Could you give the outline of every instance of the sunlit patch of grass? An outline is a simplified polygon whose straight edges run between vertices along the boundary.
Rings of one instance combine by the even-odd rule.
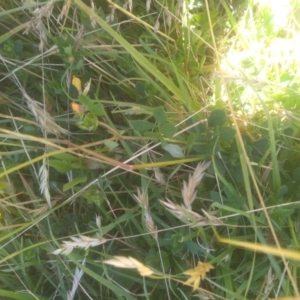
[[[224,55],[221,64],[221,68],[224,73],[220,75],[228,82],[232,82],[232,91],[238,100],[235,104],[237,110],[239,110],[249,117],[263,110],[263,102],[267,105],[272,112],[277,113],[288,105],[278,105],[278,96],[292,89],[299,92],[300,80],[300,74],[299,70],[300,62],[299,54],[300,48],[300,23],[298,18],[300,11],[299,2],[290,0],[292,1],[249,1],[249,4],[245,10],[244,15],[238,23],[236,30],[240,33],[229,40],[230,46]],[[258,92],[260,96],[260,100],[257,94]],[[291,103],[290,108],[294,108]]]
[[[242,18],[237,23],[232,17],[231,12],[227,10],[231,25],[235,35],[226,37],[224,43],[230,46],[218,58],[220,62],[220,69],[215,74],[215,79],[220,79],[222,83],[220,96],[225,106],[230,110],[231,120],[237,132],[236,139],[243,177],[244,194],[247,198],[247,204],[249,208],[262,207],[262,213],[258,219],[256,215],[249,214],[248,220],[252,228],[243,232],[247,234],[254,233],[251,239],[253,243],[264,244],[272,243],[277,250],[287,244],[299,247],[293,238],[293,234],[299,235],[299,231],[290,229],[296,225],[294,217],[298,215],[298,211],[279,209],[283,203],[297,201],[298,187],[293,188],[296,178],[295,161],[299,161],[299,152],[298,147],[294,147],[300,127],[294,122],[299,116],[299,105],[298,101],[300,92],[299,63],[299,50],[300,24],[295,15],[299,14],[299,4],[295,1],[275,2],[269,1],[249,1],[249,5],[244,10]],[[283,255],[282,259],[286,271],[285,275],[280,269],[280,262],[269,257],[269,262],[276,275],[273,281],[285,278],[287,280],[277,291],[268,288],[268,292],[275,296],[282,295],[293,295],[298,296],[297,282],[293,273],[293,268],[287,261],[288,256]],[[252,290],[258,277],[254,272],[258,257],[254,253],[244,260],[250,264],[248,282],[244,290],[247,295]],[[278,219],[277,214],[267,208],[276,205],[282,214],[282,218]],[[232,161],[225,164],[228,169],[232,169]],[[266,230],[260,227],[262,218]],[[231,286],[229,282],[225,285],[231,290]],[[291,282],[291,289],[285,284]],[[220,176],[220,180],[224,182],[224,178]],[[286,177],[287,173],[294,175]],[[243,233],[238,240],[243,238]],[[284,242],[282,235],[286,238]]]

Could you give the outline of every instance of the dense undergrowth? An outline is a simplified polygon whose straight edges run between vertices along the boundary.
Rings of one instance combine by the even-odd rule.
[[[37,3],[33,1],[0,1],[0,178],[0,225],[0,299],[270,299],[288,297],[299,300],[299,277],[298,273],[300,172],[299,125],[300,90],[299,57],[299,23],[300,3],[293,0],[282,5],[280,13],[286,18],[277,25],[275,7],[253,1],[205,1],[193,2],[171,1],[141,2],[57,0]]]

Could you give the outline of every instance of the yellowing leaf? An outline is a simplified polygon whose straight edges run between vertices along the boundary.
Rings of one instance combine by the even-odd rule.
[[[77,90],[80,95],[82,92],[81,84],[81,80],[77,77],[73,76],[72,83],[72,84]]]
[[[199,261],[197,267],[193,268],[195,269],[190,269],[184,272],[183,274],[189,275],[191,277],[184,283],[188,285],[193,285],[193,291],[195,291],[199,286],[201,282],[201,280],[205,278],[207,272],[209,272],[209,270],[214,268],[211,264],[207,263],[203,263]]]
[[[253,243],[236,240],[225,239],[218,236],[218,240],[223,243],[229,244],[248,249],[259,252],[266,253],[270,255],[282,256],[286,258],[287,259],[291,259],[296,261],[300,261],[300,252],[282,248],[277,248],[273,246],[262,245],[257,243]]]

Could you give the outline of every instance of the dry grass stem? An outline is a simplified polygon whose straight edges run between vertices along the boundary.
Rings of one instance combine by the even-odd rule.
[[[57,249],[51,253],[56,255],[60,254],[64,254],[67,255],[71,253],[75,247],[87,249],[90,247],[94,247],[105,243],[107,240],[104,238],[98,237],[100,238],[93,238],[86,236],[79,236],[78,238],[76,237],[71,237],[72,241],[66,241],[62,242],[64,243],[61,249]]]
[[[189,180],[187,184],[185,181],[183,183],[182,194],[185,207],[190,210],[192,209],[191,205],[196,198],[196,191],[195,191],[197,186],[201,181],[204,175],[204,171],[210,166],[210,162],[204,162],[198,164],[192,176],[189,176]]]
[[[137,270],[141,276],[150,276],[155,273],[148,267],[144,265],[135,259],[131,257],[115,256],[113,258],[103,262],[105,263],[117,267],[122,268],[126,268],[137,269]]]

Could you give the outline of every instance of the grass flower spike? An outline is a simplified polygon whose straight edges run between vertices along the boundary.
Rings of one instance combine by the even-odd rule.
[[[196,191],[195,191],[197,186],[201,181],[204,175],[204,171],[210,166],[210,162],[204,162],[198,164],[192,176],[189,176],[189,180],[188,183],[184,181],[182,190],[182,194],[184,202],[184,204],[187,209],[191,209],[192,204],[194,201],[196,197]]]
[[[70,254],[73,250],[73,249],[77,247],[80,248],[88,249],[88,248],[97,246],[105,243],[107,240],[104,238],[98,237],[100,238],[93,238],[86,236],[81,236],[77,237],[71,237],[72,241],[64,241],[61,249],[57,249],[51,253],[56,255],[61,254],[66,254],[64,255]]]

